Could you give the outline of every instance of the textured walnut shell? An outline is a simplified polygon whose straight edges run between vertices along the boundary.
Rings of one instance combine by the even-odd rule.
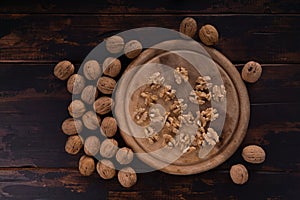
[[[85,106],[83,102],[79,100],[75,100],[71,102],[68,108],[69,113],[72,117],[77,118],[81,117],[85,112],[86,110]]]
[[[116,134],[117,130],[117,121],[112,117],[105,117],[102,122],[101,125],[101,132],[104,136],[108,137],[112,137]]]
[[[199,31],[199,35],[200,39],[204,44],[208,46],[215,45],[218,43],[218,39],[219,35],[217,30],[214,26],[207,24],[209,25],[202,26],[200,30]]]
[[[101,115],[107,114],[108,113],[112,110],[113,102],[112,98],[108,97],[104,97],[106,96],[98,98],[95,102],[94,101],[93,107],[96,113],[100,114]]]
[[[86,86],[83,90],[81,94],[81,97],[82,101],[86,103],[87,104],[93,104],[98,94],[97,88],[96,87],[92,85],[87,85],[89,86]]]
[[[137,176],[135,172],[135,170],[130,167],[128,167],[121,169],[118,173],[118,179],[120,184],[124,187],[128,188],[134,185],[137,181]]]
[[[79,163],[79,172],[84,176],[89,176],[94,172],[95,168],[95,164],[94,159],[85,155],[84,155],[80,158]]]
[[[86,155],[90,156],[94,156],[99,153],[100,147],[100,141],[98,137],[96,136],[90,136],[86,138],[84,144],[84,151],[86,154]]]
[[[121,69],[121,63],[119,59],[117,58],[109,57],[105,59],[103,63],[103,70],[104,75],[110,76],[111,77],[115,77],[120,73]]]
[[[124,46],[124,41],[122,37],[118,36],[115,35],[110,37],[105,40],[106,42],[106,47],[107,51],[114,54],[119,53],[123,50]]]
[[[118,149],[118,142],[116,140],[112,139],[105,139],[102,143],[100,149],[100,155],[106,158],[110,158],[114,156]]]
[[[92,130],[96,130],[99,126],[100,128],[101,118],[93,111],[89,111],[85,113],[82,117],[83,124],[84,124],[87,129]]]
[[[131,163],[133,159],[133,152],[130,148],[124,147],[122,148],[121,148],[117,151],[116,155],[116,159],[120,164],[125,165]]]
[[[83,145],[83,143],[81,137],[77,135],[72,135],[74,136],[70,136],[67,140],[65,146],[65,151],[70,154],[73,155],[77,154],[81,149]]]
[[[61,126],[63,132],[67,135],[73,135],[77,134],[81,132],[83,127],[81,126],[83,126],[81,120],[77,119],[70,118],[66,119],[62,124],[62,128]]]
[[[250,145],[246,147],[245,147],[242,152],[242,156],[244,159],[246,161],[250,163],[256,164],[263,163],[265,159],[266,155],[264,150],[260,147],[256,145]]]
[[[262,72],[262,68],[260,64],[256,62],[252,61],[248,61],[250,62],[246,63],[242,70],[242,76],[243,80],[247,82],[252,83],[256,82],[261,76]]]
[[[67,79],[74,73],[75,69],[74,65],[69,61],[65,60],[66,61],[62,61],[57,64],[54,69],[54,75],[61,80],[65,80]]]
[[[238,165],[233,165],[230,170],[230,175],[233,182],[237,184],[243,184],[247,182],[248,178],[248,172],[245,166],[241,164],[236,164]]]
[[[197,23],[193,18],[189,17],[186,17],[188,18],[183,19],[180,25],[179,31],[184,34],[192,38],[196,34],[197,30]]]
[[[105,179],[109,179],[113,178],[116,174],[115,166],[114,165],[110,160],[104,159],[98,162],[96,167],[97,171],[101,178]]]
[[[77,94],[81,93],[83,89],[85,86],[85,81],[84,77],[78,74],[74,74],[68,79],[67,86],[67,90],[72,94]]]
[[[116,85],[116,81],[114,79],[107,77],[100,77],[98,80],[97,84],[97,88],[100,89],[98,90],[104,94],[112,94],[114,89]]]
[[[89,80],[95,80],[100,77],[101,73],[101,68],[99,64],[96,60],[90,60],[86,62],[83,67],[83,72],[85,77]]]
[[[132,59],[138,56],[141,52],[143,48],[141,43],[138,41],[136,40],[132,40],[126,43],[124,48],[124,52],[127,58]]]

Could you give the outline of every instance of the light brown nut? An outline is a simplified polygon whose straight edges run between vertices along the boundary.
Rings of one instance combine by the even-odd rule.
[[[80,100],[73,100],[70,104],[68,108],[69,113],[72,117],[77,118],[81,117],[85,112],[86,110],[84,103]]]
[[[121,169],[118,173],[118,179],[120,184],[124,187],[128,188],[133,186],[137,181],[137,177],[136,173],[134,169],[130,167],[128,167]]]
[[[95,168],[95,164],[94,159],[88,156],[84,155],[80,158],[79,163],[79,172],[84,176],[89,176],[94,172]]]
[[[232,181],[236,184],[243,184],[247,182],[248,178],[248,172],[245,166],[241,164],[236,164],[238,165],[233,165],[230,170],[230,174]]]
[[[87,85],[89,86],[86,86],[83,90],[81,94],[81,97],[82,101],[86,103],[87,104],[93,104],[98,94],[97,88],[96,87],[92,85]]]
[[[116,155],[116,159],[120,164],[125,165],[131,163],[133,159],[133,152],[130,148],[124,147],[122,148],[121,148],[117,151]]]
[[[138,56],[141,52],[143,48],[141,43],[139,41],[135,40],[132,40],[128,42],[125,45],[124,52],[127,58],[132,59]]]
[[[100,141],[98,137],[96,136],[90,136],[86,138],[84,144],[84,151],[86,154],[86,155],[90,156],[94,156],[98,154],[100,149]]]
[[[101,73],[101,68],[99,64],[96,60],[90,60],[86,62],[83,67],[83,72],[85,77],[89,80],[95,80],[100,77]]]
[[[246,147],[245,147],[242,152],[242,156],[244,159],[246,161],[250,163],[256,164],[263,163],[265,159],[266,155],[264,150],[260,147],[256,145],[250,145]]]
[[[70,136],[67,140],[65,146],[65,151],[70,154],[73,155],[77,154],[81,149],[83,147],[83,143],[81,137],[78,135],[72,135],[74,136]]]
[[[199,31],[199,35],[200,39],[205,45],[209,46],[214,45],[216,45],[218,42],[219,35],[217,30],[214,26],[208,24],[208,25],[203,25]]]
[[[104,136],[108,137],[112,137],[116,134],[117,130],[117,121],[112,117],[105,117],[102,122],[101,125],[101,132]]]
[[[62,128],[61,126],[63,133],[65,133],[67,135],[73,135],[77,134],[81,132],[83,127],[81,126],[83,126],[81,120],[72,118],[70,118],[66,119],[62,124]]]
[[[83,124],[84,124],[87,129],[92,130],[96,130],[99,126],[100,128],[101,118],[93,111],[89,111],[85,113],[82,117]]]
[[[75,68],[74,65],[69,61],[65,60],[60,62],[55,66],[54,71],[54,75],[61,80],[65,80],[69,78],[74,72]]]
[[[244,81],[251,83],[255,83],[261,76],[262,72],[262,68],[260,64],[254,61],[249,61],[249,62],[245,64],[242,70],[242,77]]]
[[[101,115],[107,114],[107,113],[111,112],[113,106],[113,102],[112,98],[108,97],[104,97],[106,96],[98,98],[95,102],[94,101],[93,107],[96,113],[100,114]]]
[[[103,63],[103,70],[104,75],[110,76],[111,77],[115,77],[120,73],[121,69],[121,63],[119,59],[117,58],[109,57],[105,59]]]
[[[100,155],[106,158],[110,158],[114,156],[118,149],[118,142],[116,140],[112,139],[105,139],[102,143],[100,149]]]
[[[113,178],[116,174],[115,166],[114,165],[111,161],[106,159],[103,159],[98,162],[96,167],[97,171],[101,178],[105,179],[109,179]]]
[[[196,20],[190,17],[186,17],[188,18],[183,19],[180,25],[179,31],[184,34],[192,38],[196,34],[197,30],[197,22],[195,21]]]
[[[85,81],[84,77],[78,74],[74,74],[68,79],[67,86],[67,90],[72,94],[77,94],[81,93],[83,89],[85,86]]]
[[[123,50],[124,46],[124,41],[122,37],[115,35],[110,37],[105,40],[106,42],[106,47],[107,51],[114,54],[119,53]]]
[[[97,88],[100,89],[98,90],[104,94],[112,94],[114,89],[116,85],[116,81],[114,79],[107,77],[100,77],[98,80],[97,84]]]

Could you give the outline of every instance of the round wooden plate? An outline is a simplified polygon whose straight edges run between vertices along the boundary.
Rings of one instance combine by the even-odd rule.
[[[211,151],[203,158],[199,158],[196,152],[184,154],[171,162],[165,159],[170,152],[156,151],[162,147],[162,139],[151,145],[147,139],[138,137],[137,129],[127,122],[133,118],[134,104],[128,108],[123,106],[123,102],[128,101],[134,102],[135,105],[140,103],[137,97],[133,97],[117,101],[114,109],[118,111],[117,118],[118,122],[121,126],[121,134],[127,145],[131,147],[138,157],[144,162],[155,169],[161,170],[167,173],[181,175],[194,174],[206,171],[219,165],[229,158],[238,148],[245,136],[247,130],[250,114],[249,98],[246,87],[234,65],[224,56],[216,50],[208,47],[203,47],[208,54],[202,55],[204,60],[207,60],[206,56],[216,64],[226,89],[227,93],[227,103],[224,112],[226,116],[223,122],[224,124],[220,138],[220,142],[215,145]],[[178,66],[185,66],[189,71],[190,81],[194,82],[199,75],[198,71],[193,71],[193,67],[190,62],[177,55],[186,53],[193,56],[199,56],[199,49],[190,48],[189,43],[185,42],[186,48],[181,45],[180,48],[172,47],[172,51],[165,51],[154,48],[149,48],[139,55],[128,67],[125,72],[126,73],[131,69],[136,69],[135,73],[117,86],[116,93],[116,97],[120,98],[126,96],[127,90],[131,85],[137,84],[142,77],[148,75],[143,75],[143,71],[138,69],[145,64],[154,63],[163,64],[175,68]],[[176,40],[159,43],[159,47],[169,47],[175,44]],[[223,110],[218,110],[220,114]],[[126,125],[126,130],[122,129]],[[129,112],[130,115],[124,114]]]

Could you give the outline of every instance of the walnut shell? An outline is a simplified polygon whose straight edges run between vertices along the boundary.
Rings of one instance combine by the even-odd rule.
[[[261,76],[262,72],[262,68],[260,64],[254,61],[248,61],[250,62],[246,63],[242,70],[242,77],[244,81],[251,83],[255,83]]]
[[[113,178],[116,174],[115,166],[114,165],[110,160],[104,159],[98,162],[96,167],[97,171],[101,178],[105,179],[109,179]]]
[[[83,143],[81,137],[78,135],[72,135],[74,136],[70,136],[67,140],[65,146],[65,151],[70,154],[73,155],[77,154],[81,149],[83,145]]]
[[[180,25],[179,31],[184,34],[192,38],[193,37],[194,37],[197,31],[197,22],[195,21],[196,20],[190,17],[186,17],[188,18],[183,19]]]
[[[246,161],[250,163],[256,164],[263,163],[265,159],[266,155],[264,150],[260,147],[256,145],[250,145],[246,147],[245,147],[242,152],[242,156],[244,159]]]
[[[217,30],[214,26],[207,24],[209,25],[202,26],[200,30],[199,31],[199,36],[201,40],[204,44],[208,46],[215,45],[218,43],[218,39],[219,35]]]
[[[77,94],[81,93],[83,89],[85,86],[85,81],[84,77],[78,74],[74,74],[68,79],[67,86],[67,90],[72,94]]]
[[[130,148],[124,147],[122,148],[121,148],[117,151],[116,155],[116,159],[121,165],[125,165],[131,163],[133,159],[133,152]]]
[[[94,159],[88,156],[84,155],[80,158],[79,163],[79,172],[84,176],[89,176],[94,172],[95,168],[95,164]]]
[[[124,187],[128,188],[134,185],[137,181],[137,176],[134,169],[130,167],[128,167],[121,169],[118,173],[118,179],[120,184]]]
[[[70,115],[75,118],[79,118],[80,117],[85,113],[86,109],[84,103],[80,100],[75,100],[71,102],[68,108],[69,112]]]
[[[236,164],[238,165],[233,165],[230,170],[230,175],[233,182],[237,184],[243,184],[247,182],[248,178],[248,172],[245,166],[241,164]]]
[[[122,37],[115,35],[110,37],[105,40],[106,42],[106,47],[107,51],[114,54],[119,53],[123,50],[124,46],[124,41]]]
[[[54,71],[54,75],[61,80],[65,80],[67,79],[74,73],[75,69],[74,65],[69,61],[65,60],[60,62],[55,66]]]
[[[112,98],[108,97],[104,97],[106,96],[98,98],[95,102],[94,101],[93,107],[96,113],[99,113],[97,114],[103,115],[109,113],[112,109],[113,105],[113,101]]]
[[[110,158],[114,156],[118,149],[118,142],[116,140],[112,139],[105,139],[102,143],[100,149],[100,155],[106,158]]]
[[[96,130],[99,126],[100,128],[101,118],[93,111],[89,111],[85,113],[82,117],[83,124],[84,124],[87,129],[92,130]]]
[[[127,58],[132,59],[138,56],[141,52],[143,48],[142,45],[139,41],[135,40],[132,40],[130,41],[125,44],[124,52]]]
[[[65,133],[67,135],[73,135],[77,134],[81,132],[83,127],[81,126],[83,126],[81,120],[72,118],[70,118],[66,119],[62,124],[62,128],[61,126],[63,133]]]
[[[90,136],[88,137],[87,137],[84,143],[84,151],[86,154],[86,155],[90,156],[94,156],[98,154],[100,149],[100,141],[98,137],[96,136]]]
[[[115,77],[120,73],[121,69],[121,63],[119,59],[117,58],[109,57],[105,59],[103,63],[103,68],[104,74],[111,77]]]
[[[82,101],[86,103],[87,104],[92,104],[94,103],[96,98],[98,94],[97,88],[96,87],[92,85],[87,85],[89,86],[86,86],[83,90],[81,94],[81,97]]]
[[[102,122],[101,125],[101,132],[104,136],[108,137],[112,137],[116,134],[117,130],[117,121],[112,117],[105,117]]]
[[[98,90],[104,94],[112,94],[114,89],[116,85],[116,81],[114,79],[107,77],[100,77],[98,80],[97,84],[97,88],[100,89]]]
[[[83,72],[85,77],[89,80],[95,80],[100,77],[101,73],[101,68],[99,64],[96,60],[90,60],[86,62],[83,67]]]

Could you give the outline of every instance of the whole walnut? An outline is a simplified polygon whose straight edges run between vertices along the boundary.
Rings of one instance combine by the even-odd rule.
[[[114,79],[107,77],[100,77],[98,80],[97,84],[97,88],[100,89],[98,90],[104,94],[112,94],[114,89],[116,85],[116,81]]]
[[[195,21],[196,20],[190,17],[185,18],[182,22],[181,22],[179,31],[184,34],[192,38],[193,37],[194,37],[197,31],[197,22]]]
[[[247,182],[248,178],[248,172],[245,166],[241,164],[236,164],[238,165],[233,165],[230,170],[230,175],[233,182],[237,184],[243,184]]]
[[[89,86],[86,86],[83,90],[81,94],[81,100],[87,104],[93,104],[98,94],[97,88],[96,87],[92,85],[87,85]]]
[[[106,48],[108,51],[109,52],[114,54],[119,53],[123,50],[124,46],[124,41],[122,37],[115,35],[110,37],[105,40],[106,42]]]
[[[202,26],[200,30],[199,31],[199,36],[201,40],[204,44],[208,46],[215,45],[219,42],[218,41],[219,35],[217,30],[214,26],[207,24],[209,25]]]
[[[105,59],[103,63],[103,68],[104,74],[111,77],[115,77],[120,73],[121,69],[121,63],[119,59],[117,58],[109,57]]]
[[[86,62],[83,67],[83,72],[85,77],[89,80],[95,80],[100,77],[101,73],[101,68],[99,64],[96,60],[90,60]]]
[[[101,118],[93,111],[89,111],[85,113],[82,117],[83,124],[84,124],[87,129],[92,130],[96,130],[99,126],[100,128]]]
[[[246,161],[250,163],[256,164],[263,163],[265,160],[266,155],[264,150],[260,147],[256,145],[250,145],[246,147],[245,147],[242,152],[242,156],[244,159]]]
[[[121,169],[118,173],[118,179],[121,185],[124,187],[128,188],[134,185],[137,181],[137,177],[136,173],[134,169],[130,167],[128,167]]]
[[[138,41],[136,40],[132,40],[126,43],[124,48],[124,52],[127,58],[132,59],[138,56],[141,52],[143,48],[141,43]]]
[[[83,147],[83,143],[81,137],[78,135],[72,135],[74,136],[70,136],[67,140],[65,146],[65,151],[70,154],[73,155],[77,154],[81,149]]]
[[[125,165],[131,163],[133,159],[133,152],[130,148],[124,147],[122,148],[121,148],[117,151],[116,155],[116,159],[120,164]]]
[[[118,142],[116,140],[112,139],[105,139],[102,143],[100,149],[100,155],[106,158],[110,158],[114,156],[118,149]]]
[[[106,117],[102,120],[101,127],[101,132],[104,136],[108,137],[112,137],[116,134],[117,130],[117,121],[112,117]]]
[[[62,128],[61,126],[63,133],[65,133],[67,135],[74,135],[80,133],[81,133],[83,127],[81,126],[83,126],[81,120],[72,118],[70,118],[66,119],[62,124]]]
[[[109,179],[113,178],[116,174],[115,166],[114,165],[111,161],[106,159],[101,159],[103,160],[100,160],[97,164],[96,168],[99,175],[104,179]]]
[[[68,108],[69,113],[72,117],[77,118],[81,117],[85,112],[86,110],[84,103],[80,100],[73,100],[70,104]]]
[[[84,155],[80,158],[79,163],[79,172],[84,176],[89,176],[94,172],[95,168],[95,164],[94,159],[88,156]]]
[[[254,61],[250,61],[246,63],[242,70],[242,76],[243,80],[250,83],[254,83],[258,81],[258,80],[261,76],[262,72],[262,68],[260,64]]]
[[[80,94],[85,86],[85,81],[84,77],[78,74],[74,74],[68,79],[67,86],[67,90],[72,94]]]
[[[103,115],[109,113],[112,109],[113,106],[113,102],[112,98],[104,96],[99,98],[94,102],[93,107],[96,113],[97,113],[101,115]]]
[[[90,136],[86,138],[84,144],[84,151],[86,154],[86,155],[90,156],[94,156],[99,153],[100,147],[100,141],[98,137],[96,136]]]
[[[55,66],[54,71],[54,75],[61,80],[65,80],[67,79],[74,73],[75,69],[74,65],[69,61],[65,60],[60,62]]]

